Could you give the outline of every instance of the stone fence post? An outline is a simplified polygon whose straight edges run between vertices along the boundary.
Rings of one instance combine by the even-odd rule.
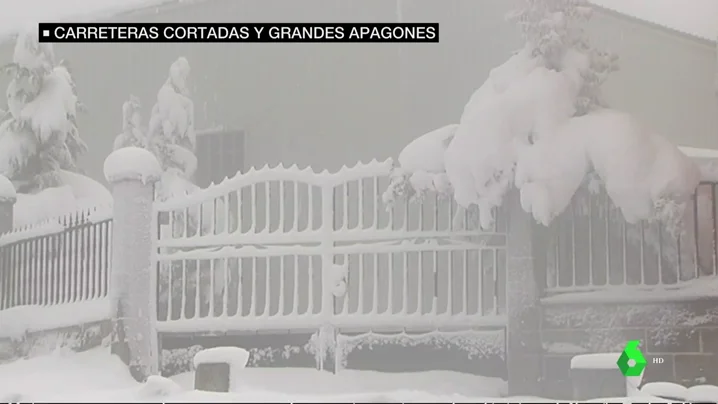
[[[545,232],[536,225],[531,215],[523,211],[518,190],[513,189],[507,196],[505,205],[508,218],[507,262],[506,269],[507,329],[506,358],[509,396],[540,396],[542,392],[542,347],[539,328],[541,319],[540,297],[542,273],[545,269],[541,262],[542,245],[545,240]]]
[[[0,234],[12,231],[14,224],[13,218],[14,214],[14,206],[17,197],[15,189],[11,181],[0,173]]]
[[[112,306],[113,337],[112,352],[120,356],[129,367],[134,378],[141,382],[151,375],[158,374],[159,355],[156,328],[156,271],[152,264],[152,250],[153,228],[152,207],[154,200],[154,188],[161,175],[161,168],[155,156],[146,149],[128,147],[113,151],[104,162],[104,174],[111,186],[113,199],[112,254],[111,260],[110,295]]]

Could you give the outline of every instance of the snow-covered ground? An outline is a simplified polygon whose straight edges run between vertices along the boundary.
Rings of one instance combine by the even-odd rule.
[[[97,299],[78,302],[44,306],[36,305],[23,305],[0,311],[0,338],[18,338],[27,333],[64,328],[101,321],[110,318],[110,301],[106,298]]]
[[[110,355],[107,348],[97,348],[83,353],[75,353],[59,350],[51,355],[0,365],[0,402],[254,402],[524,402],[556,401],[537,397],[505,397],[506,384],[503,380],[446,371],[434,371],[411,373],[385,373],[370,371],[345,370],[337,374],[306,368],[246,368],[237,373],[236,388],[230,393],[212,393],[193,390],[194,373],[179,374],[169,379],[154,376],[145,384],[135,382],[118,358]],[[606,398],[612,402],[669,402],[645,395],[631,398]],[[591,402],[605,402],[605,398]]]
[[[504,380],[447,371],[432,371],[408,373],[386,373],[371,371],[343,370],[337,374],[308,368],[240,368],[232,383],[231,393],[212,393],[193,390],[194,372],[188,372],[169,378],[154,376],[145,383],[137,383],[130,375],[125,365],[115,356],[110,355],[108,348],[96,348],[82,353],[59,349],[52,354],[0,365],[0,402],[288,402],[554,402],[562,402],[548,398],[520,396],[506,397],[507,386]],[[620,403],[693,401],[698,402],[709,401],[718,391],[718,386],[703,385],[687,388],[671,383],[650,383],[629,393],[630,398],[605,398],[586,401]],[[586,365],[595,368],[602,361],[613,367],[615,356],[600,354],[580,357]],[[675,398],[671,401],[655,397],[650,393]]]
[[[0,366],[0,402],[127,402],[160,401],[169,402],[400,402],[443,402],[494,401],[505,393],[507,384],[502,380],[445,371],[434,371],[415,373],[384,373],[369,371],[345,370],[336,375],[307,368],[247,368],[242,370],[236,391],[228,394],[206,393],[192,390],[194,373],[181,374],[172,378],[173,383],[165,379],[156,378],[143,385],[135,382],[118,358],[110,355],[107,348],[97,348],[83,353],[73,353],[59,350],[53,355],[18,361]]]

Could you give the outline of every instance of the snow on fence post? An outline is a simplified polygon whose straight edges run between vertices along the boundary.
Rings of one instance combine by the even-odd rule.
[[[518,191],[512,190],[506,198],[507,234],[506,296],[507,304],[506,359],[509,395],[513,396],[528,395],[541,395],[542,363],[542,349],[539,332],[540,310],[539,299],[540,295],[539,280],[544,269],[538,260],[542,251],[537,243],[546,238],[536,233],[542,231],[534,222],[530,215],[522,210]]]
[[[127,147],[115,151],[106,158],[104,165],[104,173],[107,180],[111,185],[113,197],[113,221],[110,296],[112,302],[113,332],[112,352],[118,354],[129,367],[132,374],[138,381],[143,381],[151,375],[158,374],[159,363],[158,342],[155,326],[156,320],[156,270],[152,268],[153,244],[153,231],[156,221],[153,215],[154,187],[161,174],[161,168],[155,156],[147,150],[133,147]]]
[[[13,224],[14,206],[16,199],[16,192],[12,182],[0,173],[0,234],[12,231],[14,223]]]

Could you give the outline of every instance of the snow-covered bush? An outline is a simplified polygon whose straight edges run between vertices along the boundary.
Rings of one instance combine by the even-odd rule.
[[[410,142],[400,153],[398,159],[398,165],[392,169],[391,182],[382,198],[384,203],[390,206],[396,198],[421,198],[426,191],[433,191],[443,195],[449,195],[451,191],[449,183],[445,173],[444,151],[453,138],[459,124],[452,124],[434,130],[423,135]]]
[[[577,189],[589,178],[604,185],[609,195],[630,223],[645,219],[659,219],[675,225],[681,220],[687,201],[697,186],[700,176],[697,166],[669,142],[625,113],[607,109],[599,89],[609,74],[617,68],[616,57],[591,47],[582,27],[591,15],[587,0],[524,0],[525,7],[510,16],[521,28],[527,44],[503,64],[493,69],[484,83],[470,98],[448,144],[437,144],[417,155],[418,143],[427,144],[428,134],[415,140],[402,153],[412,153],[412,162],[435,162],[437,153],[443,152],[443,164],[454,199],[463,208],[478,206],[481,228],[492,228],[493,213],[503,202],[504,196],[514,186],[520,190],[521,206],[545,226],[567,207]],[[405,177],[400,166],[388,192],[396,194]]]
[[[32,193],[50,187],[63,185],[62,181],[56,174],[61,170],[78,172],[77,158],[88,149],[80,137],[76,122],[76,116],[81,107],[75,89],[75,85],[68,67],[55,61],[52,44],[39,42],[36,28],[18,35],[12,61],[1,69],[12,77],[7,90],[8,114],[7,119],[0,123],[0,173],[11,179],[19,192]]]

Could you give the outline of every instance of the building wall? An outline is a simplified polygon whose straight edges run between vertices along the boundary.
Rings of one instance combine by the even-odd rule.
[[[463,106],[473,91],[484,81],[490,69],[506,60],[521,43],[516,29],[503,18],[517,0],[404,0],[398,13],[396,1],[269,0],[251,1],[214,0],[200,3],[171,5],[155,10],[142,10],[115,17],[114,21],[218,21],[356,22],[396,21],[399,14],[404,21],[438,21],[441,25],[441,43],[432,44],[57,44],[56,55],[71,62],[80,95],[91,111],[79,119],[82,135],[92,149],[80,162],[94,178],[102,179],[102,162],[111,149],[112,139],[121,129],[121,105],[132,93],[142,98],[147,116],[172,60],[185,55],[192,65],[192,83],[199,130],[220,125],[246,131],[246,167],[283,162],[333,169],[352,162],[395,156],[413,137],[459,119]],[[712,86],[716,55],[711,44],[604,11],[598,12],[589,29],[596,43],[615,49],[622,58],[622,69],[605,85],[609,100],[615,107],[628,110],[678,143],[699,147],[718,147],[718,118]],[[11,44],[0,47],[0,60],[11,60]]]

